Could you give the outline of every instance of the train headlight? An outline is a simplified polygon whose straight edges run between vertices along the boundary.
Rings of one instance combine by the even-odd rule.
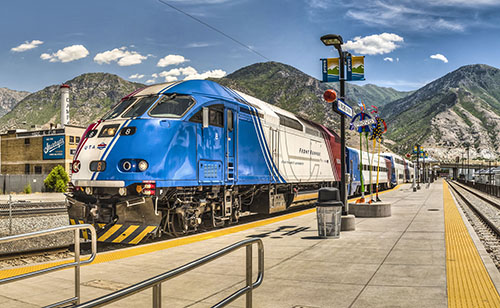
[[[124,187],[120,187],[118,191],[120,195],[121,196],[125,196],[127,193],[127,189]]]
[[[93,192],[92,187],[86,187],[85,189],[85,193],[88,195],[92,195]]]
[[[131,162],[126,160],[126,162],[125,160],[122,164],[122,167],[124,171],[130,171],[132,167],[132,163]]]
[[[139,161],[138,165],[138,169],[142,172],[146,170],[148,167],[148,163],[144,160],[140,160],[142,161]]]

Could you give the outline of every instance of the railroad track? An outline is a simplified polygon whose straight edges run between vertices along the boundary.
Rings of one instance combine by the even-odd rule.
[[[454,182],[449,181],[448,183],[462,208],[469,221],[478,235],[486,250],[489,254],[497,268],[500,270],[500,204],[490,199],[485,197],[471,189]]]
[[[14,202],[11,204],[0,204],[0,217],[10,216],[33,215],[50,214],[54,214],[67,213],[67,208],[65,202],[39,202],[35,203],[27,202]]]

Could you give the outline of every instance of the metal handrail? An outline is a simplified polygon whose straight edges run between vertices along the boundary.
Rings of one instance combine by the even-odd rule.
[[[234,251],[242,247],[246,247],[246,286],[240,289],[213,306],[211,308],[219,308],[227,305],[242,295],[246,293],[246,308],[252,308],[252,290],[261,285],[264,277],[264,247],[261,239],[247,239],[226,247],[182,266],[125,288],[101,297],[87,302],[77,306],[79,308],[88,308],[101,307],[109,304],[150,288],[153,288],[152,306],[155,308],[161,308],[161,283],[185,273],[217,259]],[[255,242],[258,246],[258,273],[256,281],[252,283],[252,246]]]
[[[45,307],[57,307],[71,303],[76,304],[80,304],[80,266],[86,264],[90,263],[95,259],[97,252],[97,238],[94,226],[87,224],[80,224],[78,225],[71,225],[45,230],[37,231],[29,233],[16,235],[0,238],[0,244],[19,240],[33,238],[41,236],[74,230],[75,234],[74,235],[74,262],[62,264],[55,266],[11,277],[0,279],[0,285],[15,281],[24,279],[40,275],[54,271],[70,267],[75,267],[75,297],[70,298]],[[92,239],[91,246],[92,251],[90,257],[84,261],[80,260],[80,230],[84,230],[86,229],[90,230]]]

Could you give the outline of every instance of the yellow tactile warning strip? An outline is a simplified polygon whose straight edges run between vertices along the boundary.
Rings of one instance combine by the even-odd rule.
[[[448,296],[448,307],[500,307],[500,297],[485,267],[473,241],[465,225],[449,190],[447,182],[443,181],[445,225],[446,253],[447,290]]]
[[[316,208],[313,208],[293,213],[283,215],[276,217],[236,226],[190,236],[138,246],[126,249],[102,253],[98,254],[92,264],[102,263],[125,258],[149,253],[201,241],[254,228],[293,218],[315,212]],[[0,270],[0,279],[7,278],[56,266],[62,264],[73,262],[73,260],[60,261],[2,270]],[[399,189],[400,184],[392,189],[378,193],[381,194],[394,190]],[[89,258],[82,257],[82,261]],[[352,199],[349,202],[356,200]]]

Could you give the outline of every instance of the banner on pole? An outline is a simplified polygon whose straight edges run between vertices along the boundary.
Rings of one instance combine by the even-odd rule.
[[[340,80],[340,76],[339,71],[340,71],[339,64],[339,58],[329,58],[325,59],[321,59],[322,63],[322,77],[323,75],[322,81],[325,82],[336,82]]]
[[[351,81],[360,80],[365,80],[364,75],[364,56],[353,56],[348,58],[347,62],[348,66],[348,76],[347,80]]]

